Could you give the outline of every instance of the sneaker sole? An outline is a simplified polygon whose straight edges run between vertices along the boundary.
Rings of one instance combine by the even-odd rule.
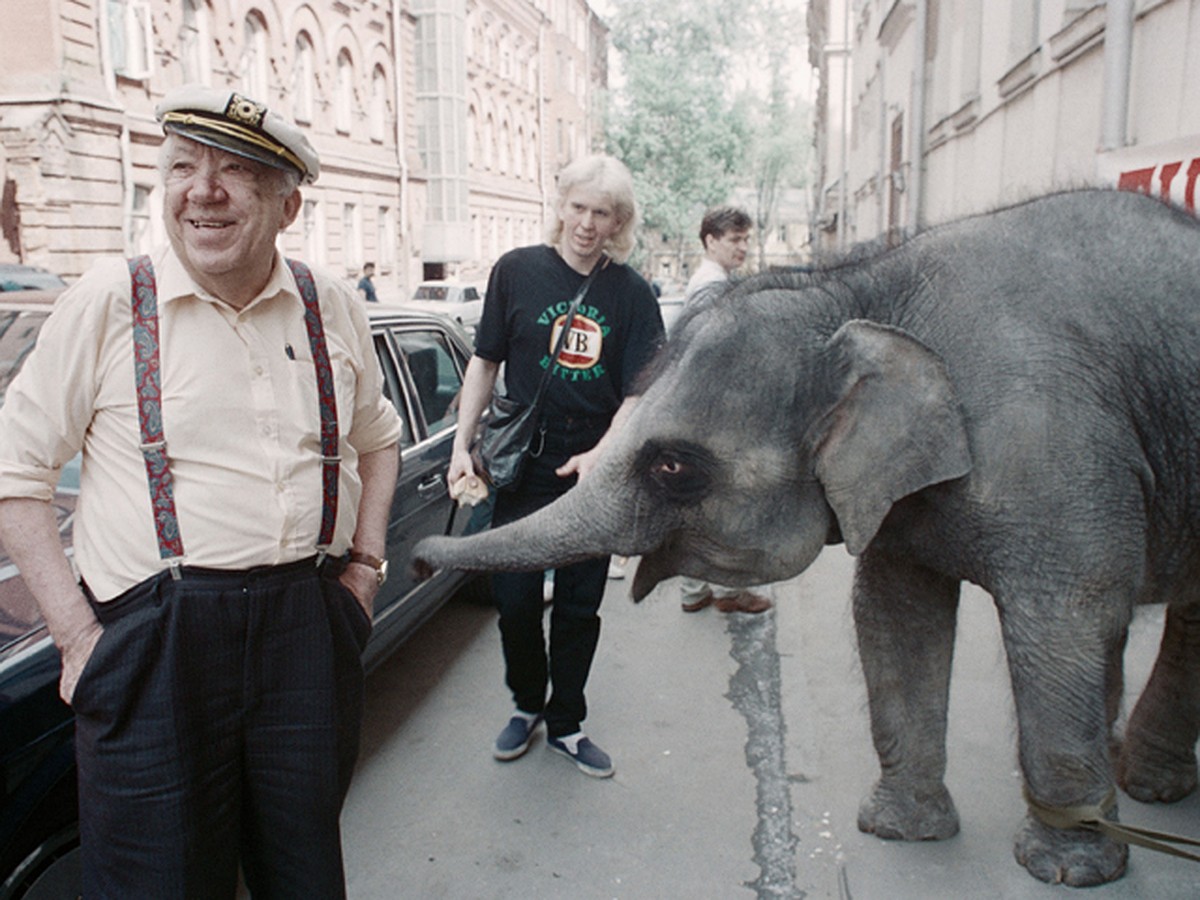
[[[587,765],[573,756],[566,750],[561,748],[551,743],[546,744],[551,750],[569,760],[583,773],[592,777],[600,779],[612,777],[615,771],[614,767],[611,766],[606,769],[599,769]]]

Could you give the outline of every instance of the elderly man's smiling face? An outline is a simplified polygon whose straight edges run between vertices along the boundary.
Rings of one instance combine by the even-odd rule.
[[[286,175],[266,165],[177,135],[169,135],[163,153],[163,173],[165,188],[164,221],[172,247],[195,282],[226,303],[239,308],[249,303],[270,278],[276,236],[293,221],[301,205],[300,193]]]

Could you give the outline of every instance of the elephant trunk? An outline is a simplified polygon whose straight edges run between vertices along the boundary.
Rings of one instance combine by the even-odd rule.
[[[552,568],[608,554],[637,555],[652,549],[661,542],[662,529],[636,516],[623,513],[621,509],[636,509],[638,504],[621,504],[594,477],[537,512],[504,526],[464,538],[428,537],[419,542],[414,550],[413,563],[418,573],[429,574],[436,569],[449,568],[470,571],[530,571]]]

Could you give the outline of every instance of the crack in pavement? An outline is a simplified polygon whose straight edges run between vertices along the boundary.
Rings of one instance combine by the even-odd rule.
[[[746,886],[754,890],[759,900],[782,898],[797,900],[807,895],[796,884],[796,856],[799,840],[792,828],[793,811],[785,755],[785,724],[782,711],[780,663],[776,645],[776,609],[755,615],[733,613],[727,617],[727,629],[732,637],[731,655],[738,664],[726,696],[746,720],[748,731],[746,758],[756,780],[757,823],[752,842],[760,875]]]

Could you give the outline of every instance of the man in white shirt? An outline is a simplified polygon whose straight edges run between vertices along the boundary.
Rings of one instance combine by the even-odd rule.
[[[747,256],[752,219],[743,209],[731,206],[720,206],[707,211],[702,220],[699,236],[706,252],[703,259],[689,280],[685,292],[685,306],[703,293],[720,290],[729,280],[731,273],[742,266]],[[684,577],[681,581],[681,605],[684,612],[697,612],[711,605],[723,612],[761,613],[771,608],[771,601],[760,594],[708,584],[700,580]]]
[[[302,132],[261,104],[229,91],[191,85],[169,93],[156,110],[165,134],[160,157],[168,245],[147,256],[99,263],[62,295],[0,409],[0,537],[37,601],[62,658],[60,694],[75,710],[83,892],[91,900],[143,897],[234,897],[240,868],[253,896],[344,897],[339,815],[358,750],[363,674],[359,658],[370,631],[372,601],[384,578],[386,528],[399,466],[397,411],[384,399],[366,314],[346,280],[282,258],[274,242],[301,209],[300,185],[316,179],[320,160]],[[74,539],[79,582],[63,553],[50,500],[61,466],[83,451]]]

